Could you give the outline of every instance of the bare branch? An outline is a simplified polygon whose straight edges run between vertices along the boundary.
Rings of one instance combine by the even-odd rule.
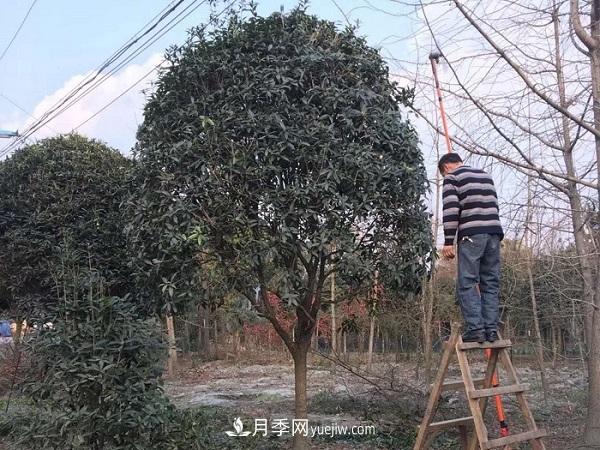
[[[578,0],[570,0],[570,21],[577,36],[587,48],[591,51],[597,48],[599,44],[596,39],[591,36],[584,28],[581,22],[579,8],[579,4]]]
[[[489,34],[484,31],[458,0],[453,0],[458,9],[467,20],[510,66],[526,84],[528,88],[549,105],[556,110],[567,117],[572,121],[580,125],[595,136],[600,138],[600,131],[573,114],[569,111],[561,106],[547,95],[537,88],[520,66],[491,38]]]

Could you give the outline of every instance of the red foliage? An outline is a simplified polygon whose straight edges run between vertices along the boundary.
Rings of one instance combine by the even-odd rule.
[[[255,336],[261,344],[272,344],[282,342],[280,337],[275,331],[270,323],[263,323],[250,325],[244,324],[243,331],[246,336]],[[282,327],[290,333],[295,320],[293,314],[286,311],[285,310],[280,298],[272,292],[269,292],[267,297],[268,301],[275,313],[275,317]]]
[[[245,336],[252,336],[258,345],[266,345],[281,344],[282,340],[275,331],[270,323],[251,324],[245,324],[243,328],[243,332]],[[285,306],[279,297],[275,294],[270,292],[268,295],[268,300],[275,313],[276,318],[283,328],[291,334],[295,321],[295,314],[285,310]],[[368,308],[364,301],[356,300],[338,305],[337,326],[341,326],[341,321],[345,318],[354,317],[358,319],[368,317]],[[331,317],[330,313],[320,312],[318,319],[318,335],[327,338],[331,338]]]

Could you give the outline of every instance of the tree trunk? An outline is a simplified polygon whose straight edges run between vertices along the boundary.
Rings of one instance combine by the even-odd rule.
[[[183,350],[184,352],[188,357],[191,352],[191,345],[190,330],[188,318],[187,316],[183,321],[184,327],[184,348]]]
[[[171,314],[167,314],[166,319],[167,330],[168,344],[168,375],[173,376],[177,363],[177,356],[176,343],[175,332],[173,322],[173,317]]]
[[[360,360],[363,361],[364,356],[365,344],[364,339],[365,341],[365,333],[361,330],[358,334],[357,350],[360,356]]]
[[[584,438],[584,443],[593,448],[600,448],[600,311],[596,308],[587,308],[590,317],[586,317],[586,330],[588,350],[588,355],[587,359],[589,384],[588,391],[588,410],[585,427]]]
[[[332,353],[336,353],[338,349],[337,342],[337,331],[336,316],[335,293],[335,273],[332,273],[331,276],[331,342],[330,344]]]
[[[426,284],[425,289],[421,296],[422,300],[422,325],[425,366],[425,372],[426,382],[430,384],[432,377],[432,354],[433,350],[432,339],[432,327],[433,313],[434,293],[435,271],[435,265],[432,269],[432,277]],[[435,209],[433,213],[432,230],[433,242],[437,248],[437,240],[439,224],[441,191],[442,184],[440,171],[436,169],[435,190]],[[436,160],[440,160],[439,143],[439,135],[436,134],[434,143],[436,150]],[[450,151],[450,146],[447,150]]]
[[[584,434],[584,444],[594,448],[600,448],[600,295],[598,265],[600,265],[600,258],[591,255],[592,248],[588,248],[586,252],[587,267],[587,274],[584,274],[584,285],[589,283],[586,296],[584,293],[584,300],[590,303],[585,307],[585,330],[588,349],[587,361],[589,382],[588,395],[588,408]],[[600,46],[597,45],[591,52],[592,89],[593,95],[594,126],[596,130],[600,130]],[[600,39],[600,0],[592,0],[592,34],[596,40]],[[600,177],[600,139],[597,135],[595,139],[596,155],[596,164],[598,173]],[[589,226],[588,224],[582,224],[582,232],[584,227]],[[600,186],[597,199],[600,200]]]
[[[234,354],[235,362],[237,363],[239,362],[240,348],[241,337],[240,336],[241,333],[239,329],[235,331],[234,338]]]
[[[545,404],[547,402],[548,390],[547,382],[545,376],[544,359],[543,346],[539,322],[537,303],[534,287],[533,276],[531,266],[531,259],[528,255],[527,262],[527,271],[529,284],[533,318],[534,326],[536,356],[542,385],[544,400]],[[530,248],[525,250],[530,252]]]
[[[421,296],[422,300],[422,311],[423,315],[422,320],[423,345],[424,349],[424,369],[427,384],[431,381],[432,365],[432,354],[433,350],[432,341],[432,329],[433,307],[433,279],[428,282],[425,289]]]
[[[585,235],[587,225],[583,212],[581,197],[576,182],[568,181],[566,186],[570,203],[575,246],[583,279],[584,323],[584,332],[587,346],[588,400],[584,436],[584,443],[591,448],[600,448],[600,296],[598,267],[599,261],[592,251],[593,237]],[[596,131],[600,129],[600,0],[590,1],[591,13],[590,22],[592,45],[583,39],[586,32],[582,29],[577,1],[571,0],[571,22],[577,35],[589,48],[591,70],[594,124]],[[561,108],[568,107],[559,40],[558,9],[555,7],[554,22],[555,54],[555,63]],[[575,180],[576,174],[573,160],[572,143],[567,117],[563,114],[562,122],[564,151],[563,156],[567,175]],[[600,138],[595,135],[596,168],[600,177]],[[600,186],[596,197],[600,201]]]
[[[210,319],[208,316],[208,310],[205,308],[203,308],[202,332],[203,338],[203,354],[206,359],[211,359],[211,353],[210,332]]]
[[[200,355],[202,351],[204,345],[203,340],[203,326],[202,309],[201,305],[198,305],[197,310],[197,354]]]
[[[370,325],[369,334],[368,349],[367,366],[368,370],[371,370],[372,366],[373,348],[374,339],[375,321],[375,317],[373,314],[370,318]]]
[[[555,370],[556,369],[556,365],[558,353],[558,327],[553,323],[551,323],[551,328],[552,350],[552,366]]]
[[[528,177],[527,190],[527,206],[524,235],[525,245],[526,259],[525,263],[530,294],[533,321],[534,325],[535,350],[538,367],[540,372],[540,376],[543,392],[544,402],[547,403],[548,389],[545,375],[543,346],[541,333],[540,329],[537,302],[534,283],[532,267],[533,263],[533,243],[530,237],[530,230],[533,214],[533,196],[531,184],[531,177]]]
[[[16,325],[15,334],[13,338],[13,340],[15,344],[19,344],[22,340],[23,332],[24,320],[22,319],[16,319],[15,323]]]
[[[368,354],[367,365],[369,371],[372,367],[373,349],[374,345],[375,323],[375,316],[377,311],[378,303],[378,297],[379,289],[378,282],[379,274],[377,269],[374,276],[374,281],[372,291],[372,303],[370,306],[371,311],[370,320],[370,324],[368,346]]]
[[[308,345],[300,343],[298,343],[293,354],[294,364],[295,386],[295,420],[307,420],[307,361]],[[309,450],[309,441],[308,437],[296,432],[293,439],[293,450]]]
[[[267,333],[267,340],[268,350],[270,354],[272,351],[272,343],[271,334],[271,330],[269,329]]]
[[[422,352],[421,345],[421,340],[417,338],[416,345],[417,345],[416,354],[415,374],[415,378],[416,380],[420,380],[421,357]]]
[[[216,359],[217,355],[219,348],[219,340],[218,327],[218,323],[216,311],[215,311],[213,315],[214,319],[213,318],[214,324],[214,353]]]

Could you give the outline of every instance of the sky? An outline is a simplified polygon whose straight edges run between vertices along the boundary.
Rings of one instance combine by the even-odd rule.
[[[0,129],[11,130],[23,129],[36,118],[40,117],[58,100],[129,39],[158,13],[170,4],[171,0],[113,0],[91,1],[59,0],[37,0],[18,35],[0,63]],[[135,130],[143,120],[144,91],[156,77],[154,72],[108,108],[87,122],[89,118],[160,63],[165,49],[170,46],[182,44],[190,27],[204,23],[208,20],[210,8],[202,4],[197,10],[150,46],[96,89],[32,136],[37,139],[76,129],[83,134],[102,140],[128,155],[135,141]],[[385,45],[385,54],[403,54],[405,42],[392,42],[399,27],[411,27],[410,23],[398,17],[385,14],[372,7],[372,0],[313,0],[308,8],[310,12],[343,25],[350,21],[360,20],[360,32],[374,46]],[[0,20],[0,55],[6,47],[34,0],[14,0],[4,7]],[[287,12],[297,4],[297,0],[258,0],[258,8],[260,15],[266,15],[283,7]],[[178,12],[193,1],[185,0]],[[219,12],[224,7],[221,2],[214,8]],[[0,149],[5,147],[7,140],[1,139]]]
[[[69,91],[93,72],[111,55],[163,10],[176,2],[172,0],[97,0],[93,1],[61,0],[12,0],[4,3],[0,21],[0,55],[5,54],[0,60],[0,130],[23,130],[41,116]],[[200,0],[185,0],[177,10],[189,12],[199,3],[198,8],[113,74],[108,77],[95,89],[31,136],[29,142],[49,136],[75,131],[103,141],[127,155],[131,154],[137,128],[143,121],[143,107],[156,75],[155,67],[160,64],[166,47],[184,44],[188,28],[207,23],[211,8]],[[415,105],[435,121],[438,115],[431,83],[431,71],[427,57],[434,44],[420,12],[392,0],[311,0],[308,12],[335,22],[341,27],[359,21],[358,34],[366,37],[370,45],[379,49],[389,65],[391,74],[403,84],[415,83],[421,86]],[[429,179],[435,180],[437,153],[433,130],[413,115],[411,119],[419,131]],[[441,18],[452,31],[454,22],[450,5],[437,2],[426,11],[433,25]],[[259,14],[267,15],[282,8],[288,12],[297,5],[297,0],[257,0]],[[514,183],[504,183],[499,196],[511,198],[521,189]],[[30,8],[30,13],[10,48],[6,48]],[[449,70],[442,65],[439,72],[443,82],[451,77]],[[4,150],[11,140],[0,138],[0,159],[5,155]],[[453,56],[458,57],[470,50],[466,47],[453,49]],[[219,13],[228,2],[220,0],[213,9]],[[447,109],[452,112],[454,105],[450,102]],[[446,151],[441,142],[439,152]],[[433,206],[433,194],[428,200]],[[486,168],[493,169],[485,160]]]

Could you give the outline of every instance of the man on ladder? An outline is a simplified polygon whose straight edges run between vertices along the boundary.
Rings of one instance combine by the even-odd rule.
[[[460,156],[455,153],[448,153],[440,158],[438,167],[443,178],[443,220],[445,240],[442,255],[450,260],[458,254],[457,290],[458,301],[465,324],[465,330],[462,337],[463,342],[495,342],[498,338],[499,307],[498,302],[500,271],[500,242],[504,236],[499,217],[497,195],[492,178],[483,170],[464,165]]]

